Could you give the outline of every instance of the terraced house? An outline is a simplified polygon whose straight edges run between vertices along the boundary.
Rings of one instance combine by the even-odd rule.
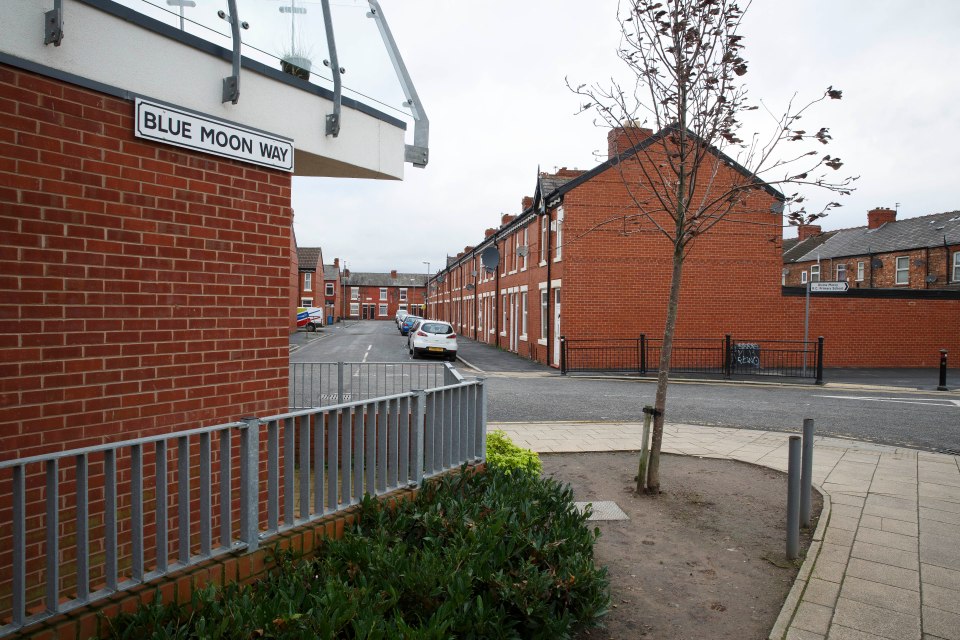
[[[388,273],[354,272],[345,269],[343,276],[343,304],[347,306],[343,316],[351,319],[374,320],[392,320],[399,309],[420,315],[424,309],[425,274],[398,273],[395,269]]]

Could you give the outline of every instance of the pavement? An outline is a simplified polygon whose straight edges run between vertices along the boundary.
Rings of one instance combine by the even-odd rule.
[[[828,437],[814,438],[813,485],[824,497],[824,508],[812,543],[769,639],[792,640],[960,640],[960,457]],[[743,461],[786,472],[789,434],[691,425],[667,425],[664,431],[663,452]],[[635,423],[491,423],[488,428],[504,430],[518,445],[543,453],[639,450],[643,425]],[[597,495],[598,500],[616,498]]]

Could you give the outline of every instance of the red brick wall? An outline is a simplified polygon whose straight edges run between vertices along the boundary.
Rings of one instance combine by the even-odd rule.
[[[0,363],[0,457],[7,458],[231,420],[246,414],[272,414],[286,409],[287,401],[291,210],[290,175],[134,139],[133,103],[0,65]]]
[[[943,246],[879,254],[836,258],[828,258],[820,260],[820,281],[835,281],[837,273],[836,266],[841,263],[847,265],[846,278],[852,288],[890,288],[935,289],[950,288],[958,283],[952,281],[952,255],[960,250],[960,245],[951,245],[946,250]],[[785,286],[802,286],[801,272],[806,271],[809,275],[811,266],[817,264],[815,260],[784,265],[789,272],[785,281]],[[909,261],[909,282],[905,284],[896,284],[896,257],[907,257]],[[864,262],[864,276],[862,281],[857,280],[857,262]],[[882,267],[872,268],[872,260],[880,260]],[[936,276],[933,282],[927,282],[927,276]]]
[[[291,230],[290,236],[289,277],[289,283],[290,324],[289,331],[294,332],[297,328],[297,311],[299,304],[298,258],[297,254],[296,239],[294,234]]]

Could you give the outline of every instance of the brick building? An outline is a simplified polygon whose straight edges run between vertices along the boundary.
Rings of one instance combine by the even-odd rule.
[[[343,289],[339,262],[339,258],[334,258],[333,264],[323,265],[323,306],[328,320],[332,318],[332,322],[339,322],[342,316],[342,306],[341,301],[343,294]]]
[[[667,133],[636,128],[630,131],[612,130],[608,136],[609,160],[588,171],[562,169],[555,174],[538,174],[533,197],[523,199],[519,216],[503,215],[498,228],[488,229],[478,245],[466,248],[448,261],[448,265],[430,280],[429,315],[451,321],[461,334],[554,366],[559,365],[560,336],[620,338],[662,333],[671,271],[671,245],[655,226],[665,224],[665,216],[654,212],[649,219],[628,217],[635,207],[623,182],[638,185],[643,173],[639,164],[656,161],[656,146]],[[677,331],[679,336],[718,337],[736,327],[742,334],[775,336],[781,332],[777,319],[768,313],[780,301],[781,232],[780,194],[772,189],[752,187],[744,202],[722,222],[692,244],[685,268]],[[753,178],[727,157],[712,156],[720,178],[732,184],[753,184]],[[484,269],[482,256],[495,248],[500,262],[494,270]],[[626,153],[624,140],[640,143]]]
[[[960,210],[899,220],[896,211],[888,208],[878,208],[868,212],[868,225],[860,227],[824,232],[816,225],[804,225],[799,228],[798,238],[784,241],[783,285],[788,286],[802,286],[809,282],[831,281],[848,282],[851,288],[960,289]]]
[[[398,273],[395,269],[389,273],[355,273],[345,270],[343,276],[343,304],[345,308],[343,316],[350,319],[393,320],[398,309],[414,313],[422,312],[424,308],[424,283],[426,276],[421,274]]]
[[[323,295],[322,288],[324,279],[322,249],[318,247],[298,247],[297,252],[298,262],[297,267],[298,271],[299,307],[309,307],[322,306]]]

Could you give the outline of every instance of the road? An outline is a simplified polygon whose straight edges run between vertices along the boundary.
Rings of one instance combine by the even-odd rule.
[[[820,434],[935,451],[960,451],[960,394],[907,390],[894,391],[796,385],[756,385],[729,383],[676,382],[671,384],[667,407],[668,422],[798,432],[804,418],[813,418]],[[640,421],[642,405],[654,403],[655,384],[651,381],[604,380],[567,377],[546,373],[488,374],[488,419],[492,422],[563,421]],[[390,322],[362,322],[325,330],[291,355],[291,361],[308,362],[409,362],[405,340]],[[468,376],[473,372],[459,364],[460,370]]]

